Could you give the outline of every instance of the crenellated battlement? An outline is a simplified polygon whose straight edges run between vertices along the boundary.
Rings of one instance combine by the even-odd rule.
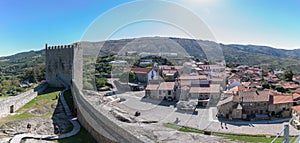
[[[80,48],[80,43],[75,43],[68,45],[61,45],[49,46],[46,42],[45,46],[46,52],[45,51],[46,63],[46,80],[49,85],[55,87],[64,87],[58,79],[58,77],[61,77],[61,79],[70,85],[70,83],[73,78],[77,81],[82,81],[81,76],[82,76],[82,62],[81,58],[82,60],[82,48]],[[81,70],[78,71],[73,69],[81,69]]]
[[[77,43],[72,44],[68,45],[60,45],[52,46],[48,46],[47,42],[45,45],[45,49],[47,50],[51,50],[64,49],[69,49],[73,48],[78,47],[79,44]]]

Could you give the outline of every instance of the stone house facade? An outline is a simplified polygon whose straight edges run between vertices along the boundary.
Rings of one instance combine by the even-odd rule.
[[[284,118],[289,117],[291,112],[290,108],[293,104],[293,99],[292,95],[274,95],[268,90],[259,91],[255,90],[257,91],[237,91],[237,93],[222,100],[217,104],[218,111],[218,115],[225,118],[232,119],[264,119],[272,117],[280,117]]]

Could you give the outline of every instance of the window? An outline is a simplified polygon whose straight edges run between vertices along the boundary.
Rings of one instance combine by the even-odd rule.
[[[169,89],[168,91],[168,95],[171,95],[171,91]]]
[[[159,94],[161,94],[161,90],[159,90]]]

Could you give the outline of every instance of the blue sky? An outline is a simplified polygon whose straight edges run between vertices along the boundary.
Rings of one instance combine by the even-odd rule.
[[[0,0],[0,56],[4,56],[13,54],[24,51],[43,49],[45,44],[54,45],[60,45],[73,43],[81,40],[83,34],[94,21],[100,16],[105,14],[109,10],[121,4],[133,1],[121,0],[91,0],[87,1],[67,0],[53,0],[49,1],[33,0],[19,1],[21,0]],[[170,0],[168,1],[177,4],[191,11],[195,14],[207,25],[214,36],[217,42],[226,43],[254,44],[272,46],[278,48],[293,49],[300,48],[300,1],[296,0],[252,0],[248,1],[242,0]],[[156,23],[146,22],[142,22],[137,24],[133,24],[117,31],[111,38],[116,39],[129,37],[152,36],[164,36],[189,37],[176,28]],[[112,17],[111,20],[102,22],[113,23],[116,17]],[[152,11],[155,12],[155,6]]]

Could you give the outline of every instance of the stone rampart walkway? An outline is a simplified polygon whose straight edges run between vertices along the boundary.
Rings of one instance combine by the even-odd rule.
[[[80,125],[77,120],[77,118],[72,118],[74,119],[70,119],[70,123],[71,122],[73,126],[73,130],[70,132],[64,134],[58,135],[53,134],[51,135],[40,135],[28,133],[20,134],[15,136],[11,139],[10,143],[21,143],[22,139],[25,138],[43,139],[50,140],[54,140],[66,138],[70,137],[77,134],[80,130]],[[65,89],[59,93],[60,97],[60,100],[64,108],[65,112],[68,117],[72,117],[72,114],[63,96],[65,91],[69,89]]]

